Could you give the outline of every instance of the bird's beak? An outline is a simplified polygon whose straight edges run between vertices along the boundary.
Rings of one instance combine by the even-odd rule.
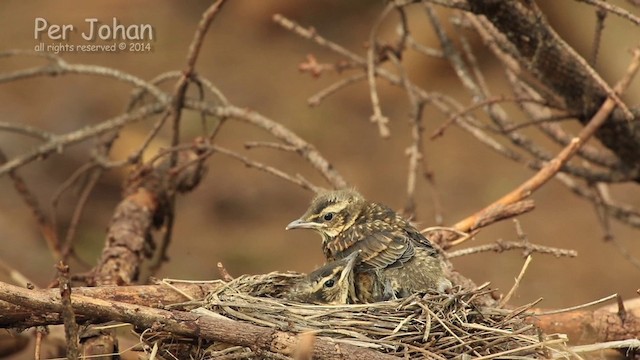
[[[323,224],[315,223],[317,222],[307,221],[302,219],[298,219],[294,221],[293,221],[287,225],[285,229],[287,230],[296,229],[317,229],[323,226],[321,225]]]

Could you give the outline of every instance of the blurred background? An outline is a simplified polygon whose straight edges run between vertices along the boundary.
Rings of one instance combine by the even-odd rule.
[[[307,105],[307,98],[341,78],[332,72],[315,79],[297,69],[307,54],[314,54],[320,62],[337,62],[340,57],[282,29],[272,21],[272,14],[281,13],[364,56],[370,30],[385,4],[381,1],[244,1],[230,1],[212,24],[196,66],[197,72],[212,81],[235,106],[250,108],[276,120],[316,146],[350,183],[368,198],[401,210],[405,203],[408,159],[404,152],[410,143],[409,107],[405,92],[379,81],[382,111],[391,119],[389,140],[379,138],[377,127],[368,121],[372,113],[366,82],[350,86],[313,109]],[[290,270],[307,272],[323,262],[319,236],[309,231],[284,231],[285,226],[304,212],[313,194],[289,183],[216,154],[210,159],[208,176],[194,192],[178,198],[175,232],[169,251],[170,261],[164,264],[158,276],[194,280],[219,278],[216,263],[221,261],[232,275]],[[612,243],[603,241],[603,232],[592,205],[579,199],[553,180],[533,195],[537,209],[518,218],[532,243],[578,250],[579,257],[571,259],[536,254],[512,303],[523,304],[543,297],[542,307],[555,308],[585,303],[616,292],[632,298],[640,286],[640,270],[625,259]],[[0,51],[15,49],[33,50],[40,41],[34,39],[34,18],[43,17],[51,24],[71,24],[83,30],[85,18],[97,18],[108,24],[114,16],[123,24],[152,24],[155,36],[151,52],[60,53],[67,62],[109,66],[148,80],[165,71],[184,69],[187,50],[202,12],[211,2],[139,1],[37,1],[3,0],[0,4]],[[109,78],[70,75],[61,77],[45,77],[0,84],[0,120],[26,124],[61,134],[108,119],[124,111],[132,88]],[[453,126],[441,138],[424,142],[426,160],[434,174],[446,225],[453,224],[496,200],[531,176],[533,172],[503,158]],[[0,180],[0,260],[24,274],[39,286],[46,286],[54,275],[53,260],[30,212],[5,175]],[[76,242],[77,253],[84,262],[93,265],[100,254],[110,217],[119,199],[126,168],[109,172],[100,182],[81,219]],[[66,179],[87,160],[92,141],[25,166],[19,170],[46,210],[50,207],[51,198]],[[230,121],[218,136],[220,145],[325,186],[318,174],[297,156],[267,149],[244,150],[245,141],[272,140],[268,134],[246,125]],[[539,1],[559,33],[582,54],[590,53],[596,17],[592,8],[574,1]],[[455,269],[479,283],[488,281],[502,292],[508,292],[524,261],[520,251],[499,254],[485,253],[454,259]],[[611,85],[625,72],[631,46],[637,46],[638,28],[610,15],[607,19],[597,69]],[[445,60],[410,55],[403,60],[413,79],[427,90],[449,94],[465,105],[472,102]],[[137,148],[148,132],[153,119],[125,128],[116,144],[112,159],[122,159]],[[517,240],[513,222],[505,221],[483,229],[467,247],[501,240]],[[38,141],[14,133],[0,132],[0,146],[10,159],[38,145]],[[416,7],[409,18],[415,38],[428,46],[439,47],[423,9]],[[418,183],[417,222],[423,227],[434,225],[434,201],[424,181]],[[632,255],[640,258],[640,231],[613,223],[614,239]],[[42,59],[23,57],[0,58],[1,73],[43,65]],[[61,198],[57,220],[62,229],[67,225],[79,193],[72,189]],[[475,52],[488,79],[503,78],[502,68],[485,49]],[[640,190],[636,184],[612,186],[613,195],[631,204],[640,205]],[[199,115],[186,113],[183,117],[183,139],[187,141],[201,132]],[[447,119],[443,115],[427,108],[425,123],[427,136]],[[637,79],[625,98],[631,106],[637,103],[640,92]],[[397,19],[383,23],[381,33],[392,35]],[[152,151],[169,144],[167,136],[155,140]],[[86,43],[76,31],[66,43]],[[79,273],[88,269],[78,262],[71,270]],[[471,38],[478,50],[482,48],[477,38]],[[495,95],[502,89],[499,84],[492,88]],[[625,1],[610,1],[626,7]]]

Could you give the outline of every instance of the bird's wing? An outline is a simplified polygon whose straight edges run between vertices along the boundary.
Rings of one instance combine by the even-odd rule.
[[[393,228],[382,222],[375,224],[371,224],[369,229],[356,227],[352,228],[349,233],[327,244],[329,251],[338,258],[342,258],[354,252],[360,252],[360,259],[361,263],[375,269],[379,269],[399,266],[411,259],[415,253],[414,246],[405,232]]]
[[[436,249],[435,249],[430,241],[423,234],[416,230],[408,230],[407,235],[416,246],[429,250],[430,254],[436,253]]]

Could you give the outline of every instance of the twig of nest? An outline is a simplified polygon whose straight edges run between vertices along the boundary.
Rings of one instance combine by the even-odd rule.
[[[455,287],[449,294],[417,294],[403,299],[368,304],[338,305],[334,306],[297,303],[280,297],[293,283],[304,275],[294,273],[275,273],[243,277],[232,280],[203,300],[189,303],[200,314],[205,316],[224,317],[282,331],[331,338],[336,342],[372,349],[386,354],[410,359],[427,358],[431,359],[464,358],[468,356],[483,359],[499,357],[551,357],[554,352],[559,353],[557,345],[565,342],[566,338],[562,336],[542,336],[535,326],[524,321],[527,306],[515,310],[487,307],[479,300],[490,292],[486,285],[471,290]],[[281,354],[257,352],[250,348],[213,343],[201,344],[190,346],[190,357],[199,359],[223,356],[227,358],[283,358]],[[179,350],[183,356],[187,345],[174,338],[163,342],[166,350],[175,354]],[[158,340],[157,334],[150,330],[142,337],[149,342]]]

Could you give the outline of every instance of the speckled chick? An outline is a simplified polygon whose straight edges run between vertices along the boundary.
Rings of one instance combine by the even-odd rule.
[[[444,265],[440,255],[428,240],[411,224],[390,208],[382,204],[367,201],[355,190],[348,189],[323,192],[317,195],[303,216],[287,225],[286,229],[313,229],[322,235],[322,249],[328,262],[344,258],[355,252],[359,254],[359,260],[353,271],[355,281],[356,297],[359,302],[372,302],[397,297],[405,297],[413,293],[431,291],[443,292],[451,287],[451,282],[444,276]]]
[[[356,301],[353,276],[353,268],[357,261],[358,253],[353,253],[339,260],[334,260],[315,270],[294,284],[284,296],[289,299],[307,303],[336,305],[343,304],[352,303]]]

